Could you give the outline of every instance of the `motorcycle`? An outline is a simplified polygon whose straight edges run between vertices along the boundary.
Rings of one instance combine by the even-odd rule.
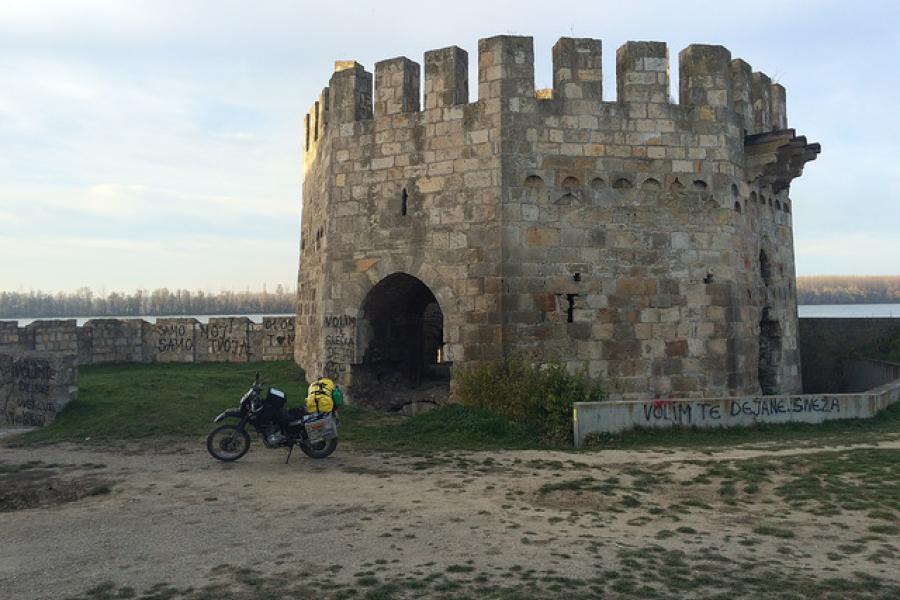
[[[337,407],[326,413],[315,412],[310,413],[304,408],[285,409],[287,399],[284,391],[270,387],[265,395],[257,372],[254,383],[241,399],[238,408],[228,409],[217,416],[212,422],[217,423],[228,418],[239,419],[236,424],[228,423],[215,428],[207,437],[207,449],[214,458],[226,462],[236,461],[246,454],[249,449],[251,440],[247,428],[248,424],[254,428],[267,448],[288,447],[287,463],[296,444],[310,458],[322,459],[331,455],[337,447],[337,430],[338,422]]]

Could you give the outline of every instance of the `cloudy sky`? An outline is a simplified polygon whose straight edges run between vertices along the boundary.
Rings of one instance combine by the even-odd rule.
[[[420,62],[424,50],[456,44],[468,50],[474,78],[478,38],[505,32],[535,36],[537,87],[550,87],[551,46],[560,36],[598,37],[604,41],[604,90],[614,95],[614,50],[626,40],[657,40],[669,42],[674,94],[677,98],[677,51],[692,42],[722,44],[787,87],[789,124],[824,146],[822,154],[792,188],[798,274],[900,274],[900,3],[880,1],[632,1],[462,1],[302,2],[272,1],[4,0],[0,9],[0,290],[71,290],[84,285],[106,291],[161,287],[256,289],[296,281],[301,179],[300,133],[304,112],[329,77],[334,59],[356,58],[370,69],[377,60],[403,54]]]

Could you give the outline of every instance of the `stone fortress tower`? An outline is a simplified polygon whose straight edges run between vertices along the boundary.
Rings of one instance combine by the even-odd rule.
[[[800,379],[790,183],[821,150],[787,127],[785,89],[721,46],[692,45],[679,53],[679,103],[670,100],[668,48],[661,42],[627,42],[616,52],[616,101],[603,100],[600,39],[561,38],[553,48],[553,90],[535,90],[532,37],[498,36],[478,41],[478,97],[470,99],[467,52],[455,46],[424,53],[424,106],[420,105],[420,65],[404,57],[377,62],[374,76],[355,61],[336,62],[334,75],[305,118],[303,202],[295,359],[311,376],[326,373],[349,387],[350,395],[382,407],[396,388],[449,377],[448,364],[464,365],[516,352],[536,361],[559,361],[601,379],[611,398],[706,397],[800,392]]]

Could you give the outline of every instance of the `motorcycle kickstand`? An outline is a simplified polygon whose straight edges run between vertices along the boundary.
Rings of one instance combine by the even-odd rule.
[[[292,442],[290,445],[289,443],[289,448],[287,456],[284,464],[288,464],[291,456],[294,445]]]

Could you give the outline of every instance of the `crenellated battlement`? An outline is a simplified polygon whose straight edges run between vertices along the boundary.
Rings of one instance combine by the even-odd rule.
[[[669,47],[662,41],[628,41],[616,50],[615,101],[603,101],[602,44],[601,39],[561,37],[552,49],[553,90],[535,90],[533,41],[531,37],[503,35],[479,40],[477,102],[523,99],[549,100],[572,104],[570,114],[596,114],[612,109],[609,105],[638,104],[679,106],[700,121],[725,121],[732,118],[747,136],[787,129],[786,89],[739,58],[734,59],[724,46],[694,44],[679,52],[679,87],[677,104],[671,100]],[[415,114],[469,104],[467,51],[455,46],[427,51],[424,56],[424,77],[419,63],[403,56],[375,63],[374,75],[355,61],[337,61],[330,81],[310,109],[304,121],[304,157],[307,162],[315,157],[318,144],[330,125],[385,119],[404,113]],[[420,102],[422,76],[424,80],[424,101]]]

